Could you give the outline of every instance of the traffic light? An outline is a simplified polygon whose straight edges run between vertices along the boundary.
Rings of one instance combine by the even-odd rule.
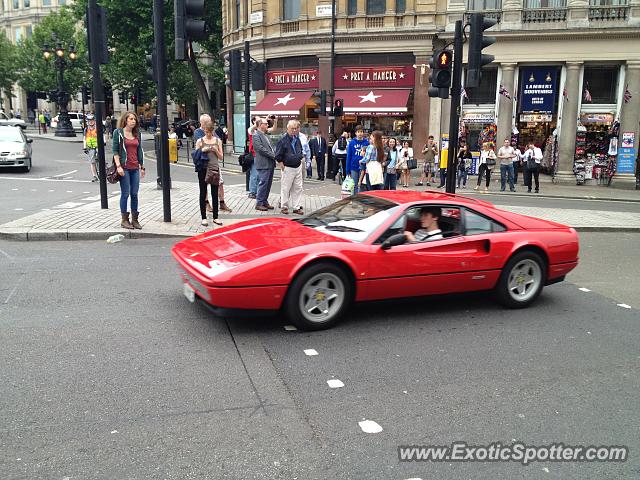
[[[428,95],[431,97],[438,97],[444,99],[449,98],[449,90],[451,86],[452,76],[452,61],[453,53],[449,50],[435,51],[430,62],[431,73],[429,75],[429,80],[431,84],[428,91]]]
[[[96,44],[98,48],[97,53],[99,63],[104,64],[108,63],[107,27],[107,19],[106,10],[102,7],[98,5],[96,8],[96,14],[97,18],[96,20],[97,30],[94,35],[97,36]],[[87,9],[85,23],[87,30],[88,38],[91,38],[94,34],[91,30],[91,24],[93,23],[88,20],[88,7]],[[91,43],[89,40],[88,43],[89,62],[91,62],[92,55],[91,48]]]
[[[492,18],[485,18],[483,14],[475,13],[471,14],[470,25],[470,31],[468,53],[468,65],[465,86],[467,88],[479,87],[481,77],[481,70],[483,66],[491,63],[496,58],[492,55],[482,54],[482,50],[496,42],[495,36],[484,36],[483,31],[490,28],[497,24],[497,20]]]
[[[145,55],[146,71],[146,76],[148,80],[157,83],[158,79],[156,64],[156,59],[155,50],[150,54]]]
[[[205,20],[198,18],[194,18],[204,16],[205,8],[205,0],[174,0],[175,16],[175,61],[183,61],[187,59],[186,52],[186,47],[190,41],[204,40],[207,36]]]
[[[82,95],[82,101],[83,105],[87,105],[90,102],[91,98],[91,91],[87,85],[83,85],[81,89]]]
[[[344,109],[344,103],[343,99],[337,99],[334,101],[334,105],[333,114],[335,117],[339,117],[343,115]]]
[[[143,95],[142,91],[140,87],[136,87],[135,93],[135,97],[136,101],[135,104],[138,106],[142,105],[144,102]]]
[[[126,92],[124,91],[119,91],[119,103],[121,104],[125,104],[126,100]]]
[[[242,55],[240,50],[231,50],[225,57],[225,63],[224,70],[226,78],[225,85],[235,91],[242,91],[242,61],[241,59]]]
[[[265,81],[265,64],[260,62],[251,62],[251,76],[252,90],[254,91],[265,90],[266,86]]]
[[[320,116],[327,116],[326,110],[327,106],[327,94],[326,90],[322,90],[315,93],[314,102],[317,106],[313,111]]]

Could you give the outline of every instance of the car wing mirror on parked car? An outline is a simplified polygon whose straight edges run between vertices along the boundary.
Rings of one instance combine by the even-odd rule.
[[[393,235],[383,242],[381,245],[382,250],[387,250],[395,246],[401,245],[406,243],[407,239],[404,233],[402,233]]]

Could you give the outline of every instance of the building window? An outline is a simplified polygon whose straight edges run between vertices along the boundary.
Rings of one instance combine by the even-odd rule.
[[[66,5],[66,0],[58,0],[58,4],[59,6],[63,6]]]
[[[628,5],[627,0],[590,0],[589,4],[591,5],[589,6],[624,6]]]
[[[25,8],[30,8],[30,0],[23,0],[24,9]]]
[[[29,38],[32,36],[32,27],[31,25],[27,25],[25,29],[25,35],[28,39]]]
[[[406,0],[396,0],[396,14],[404,14],[406,10]]]
[[[553,8],[566,8],[566,0],[525,0],[525,8],[528,9]]]
[[[234,26],[236,29],[240,28],[241,7],[241,1],[239,0],[235,0],[235,9]]]
[[[470,11],[498,10],[501,10],[501,0],[467,0],[467,10]]]
[[[357,14],[357,0],[348,0],[347,11],[347,15],[352,16],[358,15]]]
[[[367,0],[366,5],[366,15],[383,15],[386,10],[386,0]]]
[[[22,38],[22,28],[20,27],[14,29],[14,40],[16,43],[19,42]]]
[[[584,71],[583,84],[583,88],[588,90],[593,100],[589,103],[598,104],[617,104],[617,98],[619,66],[585,66]]]
[[[51,0],[42,0],[42,5],[45,6],[51,6]]]
[[[18,10],[20,7],[20,1],[18,0],[13,0],[13,8],[14,10]]]
[[[484,68],[482,71],[482,75],[480,84],[478,87],[474,88],[465,89],[468,98],[465,100],[465,104],[469,105],[473,104],[477,105],[482,104],[495,104],[496,98],[497,76],[498,72],[497,68]]]
[[[284,0],[284,9],[283,7],[284,15],[284,20],[297,20],[300,15],[300,0]]]

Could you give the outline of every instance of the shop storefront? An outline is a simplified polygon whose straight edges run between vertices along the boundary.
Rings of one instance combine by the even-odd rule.
[[[518,110],[516,128],[518,133],[516,139],[519,146],[524,147],[531,142],[543,149],[550,143],[553,133],[557,126],[559,67],[555,66],[537,66],[533,67],[525,66],[520,68],[519,85],[521,86],[518,98]]]
[[[576,170],[581,170],[584,166],[584,176],[583,181],[587,183],[592,180],[598,180],[607,181],[611,175],[612,161],[617,155],[617,135],[612,139],[615,118],[614,113],[581,113],[579,118],[578,131],[576,139]]]

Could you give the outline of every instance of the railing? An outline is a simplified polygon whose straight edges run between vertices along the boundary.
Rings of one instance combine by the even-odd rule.
[[[298,32],[299,30],[299,21],[291,21],[289,22],[284,22],[280,25],[282,25],[282,33],[291,33]]]
[[[356,18],[347,18],[346,27],[348,29],[355,29],[356,27]]]
[[[467,12],[464,16],[465,23],[469,23],[471,16],[472,13],[483,13],[485,18],[489,18],[496,19],[500,23],[501,19],[502,12],[498,10],[492,11],[486,10],[482,10],[484,11]]]
[[[378,16],[376,17],[366,17],[366,20],[365,25],[367,29],[372,28],[383,28],[384,26],[384,17]]]
[[[628,6],[590,6],[588,15],[590,20],[597,21],[622,20],[626,20],[628,16]]]
[[[566,8],[541,8],[539,9],[527,9],[523,10],[522,22],[527,23],[535,23],[558,22],[566,22],[567,12]]]
[[[396,27],[400,27],[404,26],[404,17],[400,16],[396,16],[394,22],[394,26]]]

